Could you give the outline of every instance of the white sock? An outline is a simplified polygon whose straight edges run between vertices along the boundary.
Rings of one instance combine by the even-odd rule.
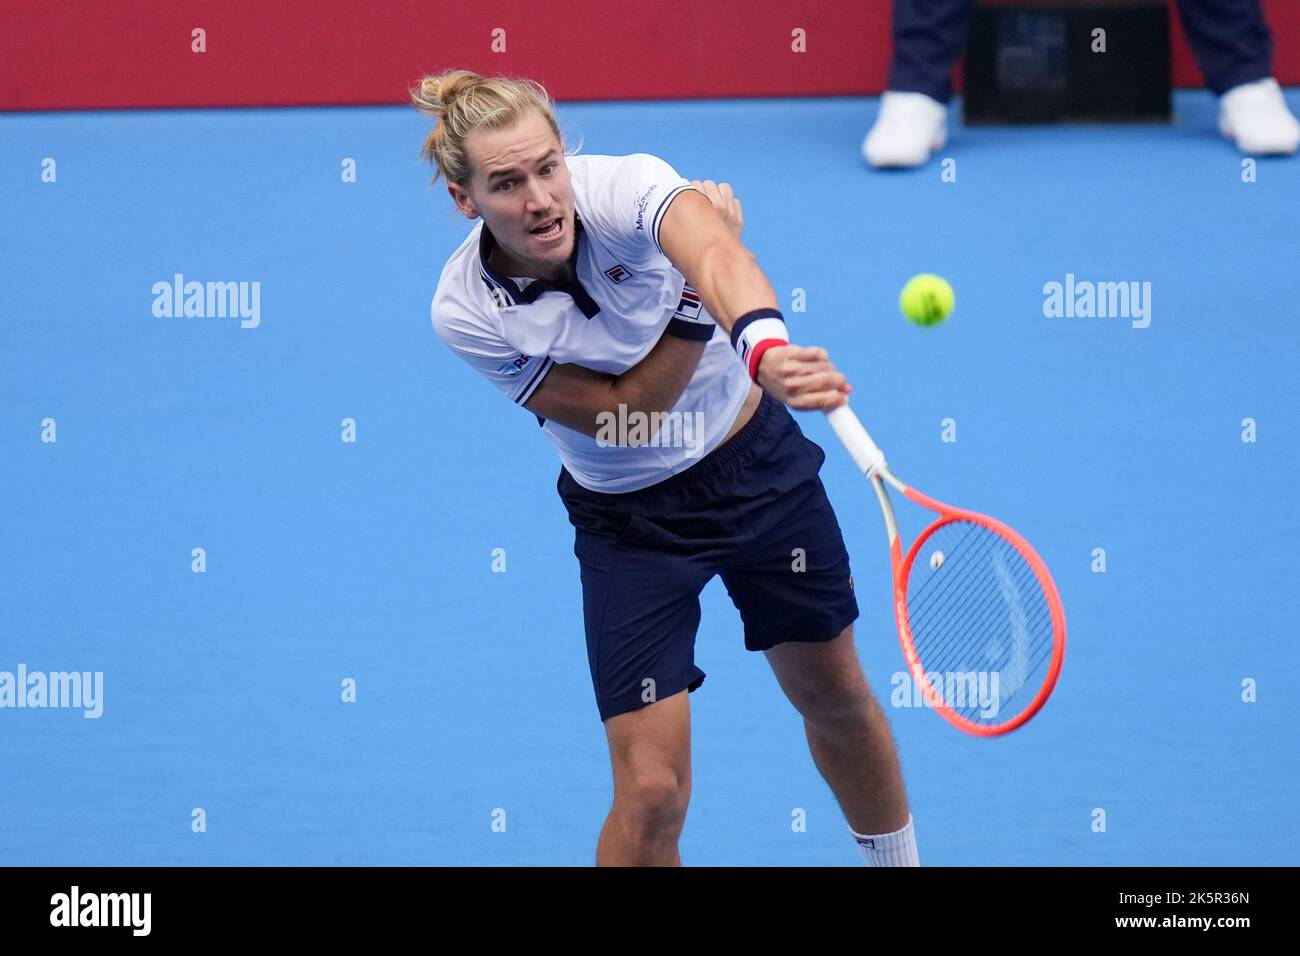
[[[859,834],[850,827],[850,831],[861,850],[868,866],[879,867],[904,866],[920,867],[912,816],[909,812],[907,824],[901,830],[881,835],[869,835]]]

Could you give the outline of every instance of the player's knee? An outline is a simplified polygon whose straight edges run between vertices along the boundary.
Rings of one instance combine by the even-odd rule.
[[[629,835],[649,837],[680,829],[684,822],[689,798],[689,784],[671,771],[640,773],[616,786],[615,807]]]
[[[860,719],[871,719],[877,710],[870,688],[864,677],[859,673],[839,675],[819,682],[803,685],[790,694],[791,701],[802,717],[813,723],[837,724]]]

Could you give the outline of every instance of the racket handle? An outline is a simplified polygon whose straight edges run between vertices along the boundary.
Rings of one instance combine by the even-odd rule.
[[[856,415],[848,406],[844,405],[825,413],[828,421],[835,432],[850,453],[858,467],[866,477],[871,477],[876,470],[885,464],[884,455],[871,438]]]

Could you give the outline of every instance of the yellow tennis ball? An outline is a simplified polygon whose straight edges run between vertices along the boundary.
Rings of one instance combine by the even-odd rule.
[[[900,298],[900,307],[904,315],[913,323],[923,326],[931,326],[943,322],[954,308],[955,302],[953,290],[946,280],[934,274],[919,274],[910,279],[903,288]]]

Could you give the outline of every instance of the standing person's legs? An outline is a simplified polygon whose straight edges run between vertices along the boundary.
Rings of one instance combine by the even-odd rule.
[[[1183,28],[1205,77],[1207,87],[1218,96],[1234,87],[1268,78],[1271,74],[1272,38],[1262,14],[1259,0],[1179,0],[1178,5]]]
[[[1195,53],[1210,90],[1220,97],[1220,131],[1246,153],[1285,155],[1294,153],[1300,145],[1300,124],[1290,112],[1278,85],[1271,75],[1272,39],[1258,0],[1178,0],[1184,30]]]
[[[947,133],[945,105],[951,97],[951,73],[966,40],[973,0],[895,0],[893,14],[894,47],[887,91],[882,95],[880,111],[862,147],[864,159],[874,167],[912,167],[924,164],[933,152],[945,145]]]
[[[966,41],[973,0],[895,0],[893,7],[893,29],[894,47],[887,89],[891,91],[921,93],[941,103],[947,103],[951,96],[951,74]]]

